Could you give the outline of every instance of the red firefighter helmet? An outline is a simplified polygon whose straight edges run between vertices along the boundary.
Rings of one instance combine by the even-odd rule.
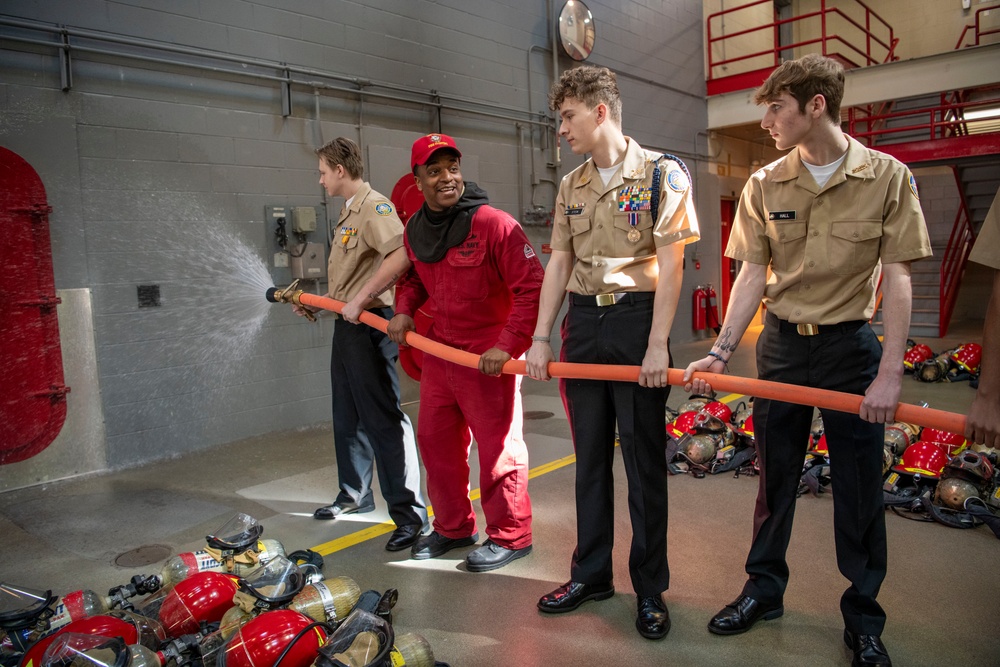
[[[942,445],[949,457],[955,456],[966,448],[967,442],[962,435],[934,428],[928,427],[923,429],[920,436],[922,441],[931,442]]]
[[[726,424],[730,424],[732,421],[733,412],[726,404],[718,401],[711,401],[704,406],[703,410],[717,417]]]
[[[158,610],[157,617],[164,627],[169,637],[179,637],[185,634],[192,634],[198,632],[202,622],[211,623],[220,621],[227,610],[234,606],[233,599],[238,589],[239,577],[231,574],[211,571],[205,571],[194,574],[178,583],[166,593]]]
[[[687,411],[679,414],[671,423],[667,425],[667,430],[674,438],[678,438],[685,434],[691,434],[695,433],[696,419],[698,413],[695,411]]]
[[[305,615],[290,609],[270,610],[254,618],[238,629],[225,644],[218,655],[216,665],[220,667],[258,667],[275,665],[279,657],[284,653],[279,667],[309,667],[317,659],[317,651],[325,642],[327,635],[322,626],[316,625],[312,631],[303,632],[313,621]]]
[[[982,356],[982,346],[976,343],[969,343],[958,346],[950,355],[950,359],[957,365],[970,373],[977,373],[979,369]]]
[[[948,460],[944,450],[939,444],[925,441],[919,441],[906,449],[903,454],[901,462],[891,469],[897,472],[913,475],[918,474],[925,477],[939,478]]]
[[[754,436],[753,419],[752,414],[748,414],[742,422],[735,425],[734,430],[741,435],[751,438],[755,437]]]
[[[824,456],[824,457],[829,455],[828,446],[825,431],[819,435],[818,439],[809,446],[808,451],[809,454]]]
[[[905,368],[912,371],[915,365],[926,361],[935,355],[929,346],[922,344],[917,344],[912,347],[904,354],[903,363]]]

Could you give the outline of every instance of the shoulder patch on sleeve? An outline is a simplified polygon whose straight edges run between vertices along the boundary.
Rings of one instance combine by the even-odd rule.
[[[526,243],[524,246],[523,250],[525,258],[528,259],[532,258],[536,256],[534,251],[530,244]]]
[[[916,181],[912,173],[909,173],[909,186],[912,192],[915,197],[919,202],[919,196]]]
[[[680,169],[672,169],[667,176],[667,185],[676,192],[683,192],[687,190],[690,185],[687,177]]]
[[[390,203],[386,202],[382,202],[375,205],[374,209],[376,213],[381,216],[385,216],[393,214],[393,207]]]

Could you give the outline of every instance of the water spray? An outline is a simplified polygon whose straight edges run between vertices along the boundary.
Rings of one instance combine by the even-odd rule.
[[[835,391],[743,377],[705,372],[698,372],[693,375],[706,380],[715,388],[727,392],[857,414],[864,396]],[[639,381],[640,366],[554,362],[547,365],[550,377],[632,382]],[[961,434],[965,432],[966,416],[941,410],[899,402],[895,414],[894,420]],[[456,349],[410,331],[405,336],[406,344],[423,352],[469,368],[478,369],[480,355]],[[283,290],[272,287],[266,291],[267,301],[290,303],[301,306],[306,305],[342,314],[343,302],[293,289],[297,286],[297,280]],[[359,320],[364,323],[383,332],[387,331],[388,321],[374,314],[363,310]],[[526,361],[513,359],[503,364],[502,373],[526,375]],[[667,379],[670,385],[684,386],[684,370],[670,368]]]

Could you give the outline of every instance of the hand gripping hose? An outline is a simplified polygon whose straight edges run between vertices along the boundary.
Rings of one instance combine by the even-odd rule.
[[[857,414],[860,410],[862,396],[834,391],[730,375],[699,372],[694,375],[708,381],[713,387],[727,392]],[[551,377],[637,382],[640,374],[640,366],[550,362],[548,370]],[[895,412],[894,420],[961,434],[965,431],[966,416],[941,410],[900,403]],[[406,344],[424,352],[468,368],[479,368],[479,355],[459,350],[427,338],[411,331],[406,334]],[[295,283],[284,289],[270,288],[265,295],[268,301],[306,305],[338,313],[342,313],[343,302],[294,289]],[[388,322],[383,318],[365,311],[360,316],[360,321],[383,332],[387,331]],[[526,375],[525,361],[512,359],[502,367],[504,373]],[[684,370],[670,368],[667,380],[670,385],[683,386]]]

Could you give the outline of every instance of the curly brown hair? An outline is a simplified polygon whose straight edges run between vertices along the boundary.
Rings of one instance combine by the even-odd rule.
[[[603,67],[581,66],[564,71],[558,82],[553,84],[549,93],[549,108],[557,112],[566,98],[572,98],[582,102],[592,109],[602,103],[606,105],[611,120],[617,125],[621,125],[622,104],[615,74],[610,69]]]

